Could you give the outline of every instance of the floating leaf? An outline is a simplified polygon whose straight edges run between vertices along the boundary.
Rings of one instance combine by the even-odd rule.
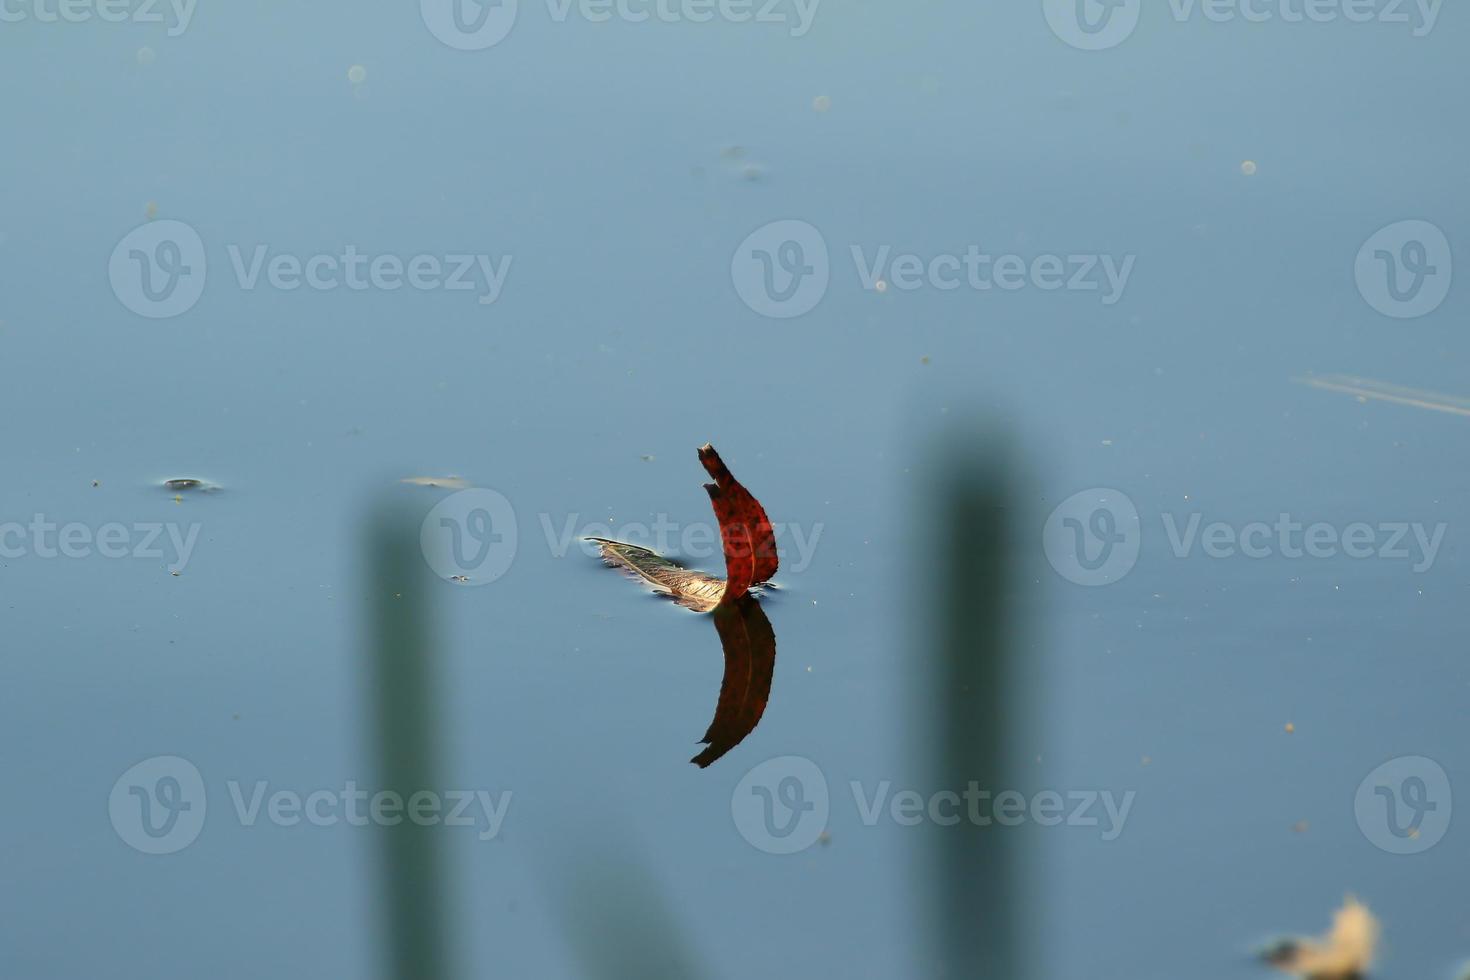
[[[726,580],[688,568],[647,548],[604,538],[588,538],[598,545],[603,561],[640,579],[694,612],[710,612],[724,652],[724,670],[715,715],[701,741],[706,747],[690,761],[704,769],[725,755],[754,730],[764,713],[773,681],[776,644],[774,629],[750,590],[774,576],[778,566],[774,533],[763,507],[732,475],[712,446],[707,444],[697,451],[701,462],[715,482],[705,485],[720,526],[727,576]]]
[[[719,522],[727,567],[727,581],[726,598],[732,600],[744,595],[752,585],[759,585],[773,577],[779,566],[773,529],[762,506],[732,475],[712,446],[707,443],[698,450],[700,461],[716,483],[705,485]]]
[[[779,566],[773,529],[762,506],[733,476],[712,446],[707,443],[697,451],[701,462],[715,482],[705,485],[720,526],[727,576],[724,580],[686,568],[644,547],[602,538],[588,538],[599,546],[604,562],[629,571],[694,611],[707,612],[722,603],[734,602],[774,576]]]

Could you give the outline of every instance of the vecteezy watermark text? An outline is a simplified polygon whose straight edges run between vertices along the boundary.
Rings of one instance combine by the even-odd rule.
[[[1118,798],[1111,790],[1072,790],[1064,793],[1046,789],[1029,795],[1011,789],[993,793],[972,780],[963,791],[941,790],[926,796],[912,789],[891,793],[891,783],[885,780],[868,789],[856,779],[849,784],[862,823],[870,828],[886,818],[900,826],[917,826],[927,821],[940,826],[954,826],[964,822],[981,827],[994,825],[1016,827],[1029,822],[1042,826],[1097,827],[1103,841],[1115,841],[1121,834],[1137,793],[1131,789]]]
[[[965,289],[979,294],[1025,290],[1098,294],[1103,306],[1113,306],[1122,299],[1138,258],[1135,254],[1061,253],[1042,252],[1037,254],[993,253],[974,243],[959,252],[921,254],[884,245],[851,244],[848,249],[860,288],[872,292],[932,290],[946,292]],[[833,275],[827,242],[818,228],[804,221],[787,219],[764,224],[742,240],[731,260],[731,278],[738,296],[755,312],[771,318],[783,319],[801,316],[816,307],[827,293]]]
[[[476,827],[478,839],[487,841],[498,835],[513,794],[508,789],[497,795],[485,790],[419,790],[407,795],[391,790],[379,790],[370,794],[348,779],[341,788],[319,789],[304,793],[290,789],[272,789],[265,779],[251,783],[248,794],[239,781],[226,782],[235,814],[242,827],[254,826],[262,816],[272,825],[289,828],[303,823],[317,827],[330,827],[343,824],[356,827],[375,826],[395,826],[405,822],[421,826]]]
[[[1149,4],[1150,9],[1165,8],[1176,24],[1200,19],[1213,24],[1247,23],[1324,24],[1343,22],[1354,24],[1381,24],[1409,30],[1416,39],[1427,36],[1437,24],[1443,0],[1168,0],[1167,4]],[[1145,0],[1041,0],[1044,16],[1053,33],[1065,43],[1083,50],[1095,51],[1116,47],[1133,35],[1140,21]]]
[[[732,24],[776,25],[789,26],[789,36],[800,39],[810,31],[821,0],[544,0],[549,20],[560,25],[574,18],[594,25],[614,21],[623,23],[704,24],[716,21]],[[421,15],[430,32],[445,45],[458,50],[483,50],[502,42],[516,26],[520,0],[420,0]]]
[[[197,522],[184,526],[170,522],[106,523],[96,527],[80,522],[57,523],[38,512],[26,523],[13,521],[0,523],[0,558],[85,559],[97,556],[108,559],[131,558],[153,560],[173,559],[168,566],[170,572],[180,572],[187,566],[203,526]]]
[[[47,25],[61,23],[79,24],[95,20],[110,23],[165,24],[168,37],[177,37],[189,28],[198,0],[0,0],[0,23],[19,23],[30,21]]]
[[[1198,551],[1213,559],[1358,559],[1376,559],[1407,562],[1414,573],[1421,574],[1433,567],[1449,524],[1396,521],[1333,523],[1321,521],[1308,522],[1283,512],[1270,521],[1231,522],[1206,519],[1203,513],[1162,513],[1159,518],[1173,558],[1188,559]],[[1095,488],[1072,495],[1053,510],[1043,529],[1043,547],[1050,565],[1065,579],[1080,585],[1097,586],[1119,581],[1135,566],[1141,550],[1142,526],[1136,507],[1127,496],[1112,488]]]
[[[513,258],[511,254],[467,253],[419,253],[406,256],[390,253],[369,253],[349,243],[337,251],[306,254],[272,250],[269,246],[228,244],[225,249],[237,287],[245,292],[265,286],[285,293],[305,289],[317,292],[373,290],[391,292],[406,288],[418,291],[473,292],[481,305],[494,304],[501,295]],[[180,220],[148,221],[119,240],[109,260],[108,274],[114,294],[125,307],[139,315],[155,319],[177,316],[191,309],[203,294],[209,265],[205,245],[196,230]]]
[[[483,790],[420,790],[405,794],[392,790],[367,791],[350,779],[341,786],[305,791],[274,787],[266,780],[229,780],[225,784],[235,821],[247,829],[263,823],[276,827],[391,827],[406,823],[428,827],[473,828],[479,840],[486,841],[498,836],[512,800],[511,790],[494,793]],[[115,832],[128,845],[146,854],[171,854],[192,844],[202,832],[209,801],[201,771],[189,761],[177,756],[156,756],[132,766],[117,779],[109,797],[109,816]]]
[[[264,271],[264,281],[273,288],[289,292],[304,287],[319,291],[330,291],[340,288],[359,291],[370,289],[393,291],[406,286],[415,290],[476,291],[481,305],[493,304],[498,298],[513,256],[503,254],[498,260],[487,254],[451,253],[445,255],[417,254],[405,259],[393,254],[365,255],[349,244],[338,254],[319,254],[300,256],[288,253],[270,254],[266,245],[255,245],[247,262],[239,245],[226,247],[240,288],[255,289]]]
[[[1341,528],[1327,522],[1303,523],[1281,513],[1274,522],[1250,522],[1238,527],[1218,520],[1202,526],[1202,514],[1190,513],[1181,526],[1175,514],[1165,513],[1161,517],[1174,557],[1189,558],[1197,541],[1205,554],[1212,558],[1231,558],[1237,555],[1255,559],[1271,557],[1329,559],[1342,555],[1354,559],[1374,558],[1410,561],[1414,573],[1428,572],[1434,562],[1448,526],[1441,521],[1431,529],[1418,522],[1351,523]]]
[[[1131,789],[1119,795],[1109,790],[1043,790],[1027,794],[1014,790],[993,791],[972,780],[962,789],[944,789],[927,794],[911,789],[895,790],[888,779],[870,785],[856,779],[848,782],[859,823],[870,828],[886,821],[901,827],[916,827],[927,823],[946,828],[965,823],[979,827],[1017,827],[1029,823],[1044,827],[1094,828],[1106,842],[1116,840],[1122,833],[1137,794]],[[739,782],[732,793],[731,808],[736,829],[750,844],[770,854],[789,854],[804,850],[819,840],[828,825],[832,804],[825,775],[813,761],[799,756],[784,756],[756,765]]]
[[[982,251],[978,245],[969,245],[963,255],[941,254],[927,259],[911,252],[894,254],[888,245],[880,246],[869,259],[862,245],[852,245],[850,251],[864,289],[879,290],[885,283],[902,292],[928,288],[947,292],[965,287],[980,292],[991,290],[1014,291],[1032,287],[1043,291],[1102,292],[1101,301],[1106,307],[1116,304],[1122,297],[1136,261],[1135,254],[1121,256],[1080,254],[1042,254],[1029,258],[1014,254],[993,255]]]

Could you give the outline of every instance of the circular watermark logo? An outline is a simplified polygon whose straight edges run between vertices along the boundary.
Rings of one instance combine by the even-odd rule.
[[[1141,541],[1141,527],[1138,512],[1131,500],[1119,490],[1095,487],[1070,496],[1052,511],[1043,529],[1043,546],[1047,559],[1056,572],[1068,581],[1085,586],[1099,586],[1116,582],[1128,574],[1137,562]]]
[[[732,281],[738,294],[748,307],[762,316],[778,319],[798,318],[816,307],[825,295],[830,280],[830,263],[826,241],[818,229],[805,221],[788,219],[767,223],[747,236],[734,253],[731,265]]]
[[[458,50],[471,51],[488,49],[506,38],[515,25],[518,9],[518,0],[420,0],[421,17],[429,30],[441,43]]]
[[[1142,0],[1042,0],[1044,15],[1053,33],[1064,42],[1078,49],[1092,51],[1109,49],[1118,46],[1134,33],[1140,18]]]
[[[474,488],[457,492],[440,501],[428,514],[421,525],[420,543],[425,559],[432,570],[442,578],[461,584],[486,585],[503,576],[509,569],[516,552],[518,531],[515,513],[509,500],[497,491],[484,488]]]
[[[768,854],[792,854],[806,849],[816,842],[826,828],[829,816],[829,791],[824,775],[813,761],[800,756],[784,756],[769,760],[754,767],[740,780],[732,794],[731,809],[736,829],[751,845]]]
[[[1429,850],[1444,837],[1451,823],[1452,795],[1448,774],[1436,761],[1420,756],[1406,756],[1389,760],[1371,771],[1358,786],[1354,801],[1356,819],[1362,833],[1376,847],[1393,854],[1414,854]]]
[[[186,312],[199,301],[205,286],[207,266],[204,245],[198,233],[188,224],[175,220],[149,221],[132,230],[117,243],[110,258],[108,272],[113,293],[127,309],[141,316],[157,319],[173,317]]]
[[[128,769],[116,780],[109,797],[109,815],[114,830],[125,843],[143,853],[154,855],[174,853],[190,845],[203,829],[207,803],[203,779],[198,769],[189,761],[177,756],[157,756],[142,761]]]
[[[1356,257],[1354,271],[1359,292],[1370,306],[1383,315],[1399,319],[1412,319],[1430,314],[1441,306],[1449,294],[1453,278],[1453,258],[1450,242],[1442,230],[1428,221],[1408,220],[1392,224],[1377,231],[1364,243]]]

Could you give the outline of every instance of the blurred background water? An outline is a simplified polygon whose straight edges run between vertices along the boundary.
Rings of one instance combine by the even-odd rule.
[[[1448,394],[1470,395],[1463,286],[1423,317],[1384,317],[1354,281],[1354,257],[1379,228],[1418,218],[1463,244],[1467,20],[1453,7],[1421,38],[1409,23],[1216,22],[1149,4],[1133,34],[1108,51],[1079,51],[1049,27],[1041,3],[882,5],[826,0],[799,37],[793,23],[593,21],[522,1],[512,31],[487,51],[457,50],[435,38],[420,11],[327,2],[270,9],[200,3],[187,24],[44,21],[45,3],[12,0],[1,28],[0,401],[6,465],[0,522],[199,526],[190,559],[42,557],[33,547],[0,560],[0,758],[8,804],[0,808],[0,973],[7,977],[364,975],[374,961],[372,835],[354,826],[240,824],[226,783],[307,792],[372,781],[362,519],[384,494],[421,516],[449,492],[397,481],[453,473],[514,506],[519,542],[509,571],[481,589],[435,580],[444,786],[512,795],[497,835],[445,828],[449,919],[472,975],[581,976],[559,892],[588,849],[641,863],[710,975],[932,976],[915,831],[886,818],[865,826],[848,783],[932,792],[914,748],[927,709],[911,700],[935,561],[915,550],[937,529],[922,474],[959,417],[1010,434],[1024,495],[1013,525],[1031,694],[1008,720],[1027,786],[1137,793],[1124,830],[1029,827],[1048,976],[1257,976],[1251,945],[1280,930],[1318,930],[1347,891],[1364,897],[1387,926],[1383,976],[1446,977],[1470,951],[1463,827],[1417,855],[1387,853],[1354,813],[1359,782],[1385,760],[1423,755],[1466,786],[1463,639],[1470,495],[1462,454],[1470,419],[1293,384],[1311,374],[1349,374]],[[694,448],[709,439],[773,517],[820,535],[807,564],[788,557],[764,608],[779,639],[774,686],[761,726],[708,772],[687,764],[713,710],[723,663],[710,622],[647,596],[544,528],[711,519]],[[964,255],[970,244],[992,253],[1135,256],[1121,300],[1067,290],[865,289],[850,251]],[[1431,568],[1403,560],[1174,557],[1161,517],[1215,521],[1447,525]],[[513,258],[493,305],[466,291],[241,287],[228,250],[269,254],[482,255]],[[732,793],[753,765],[788,754],[814,761],[832,791],[827,841],[788,857],[762,853],[731,822]],[[1121,490],[1140,514],[1139,561],[1117,583],[1089,589],[1056,574],[1040,544],[1051,508],[1089,487]],[[210,803],[202,835],[175,855],[140,854],[107,819],[114,782],[136,762],[179,755],[200,770]],[[108,283],[113,247],[148,219],[185,221],[203,241],[209,274],[197,305],[168,319],[136,316]],[[793,218],[818,228],[831,255],[828,290],[805,316],[772,320],[741,302],[731,256],[764,223]],[[157,483],[187,475],[224,489],[176,496]]]

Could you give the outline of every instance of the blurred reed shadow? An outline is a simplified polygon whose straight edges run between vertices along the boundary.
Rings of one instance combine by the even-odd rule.
[[[914,722],[927,725],[926,765],[931,786],[960,793],[972,784],[992,792],[1017,788],[1019,774],[1006,755],[1007,735],[1024,715],[1015,629],[1008,601],[1013,572],[1012,527],[1024,526],[1010,482],[1015,467],[1008,445],[961,431],[942,441],[924,503],[916,514],[929,538],[923,555],[938,562],[923,578],[922,604],[927,607],[932,649],[922,665]],[[1035,971],[1023,952],[1023,929],[1033,925],[1022,912],[1023,843],[1014,828],[961,819],[952,826],[930,826],[927,871],[930,935],[946,976],[1014,980]]]
[[[370,518],[367,532],[366,589],[369,605],[372,699],[372,738],[380,789],[396,792],[406,802],[415,792],[437,788],[437,711],[434,672],[436,648],[426,585],[430,577],[420,551],[418,521],[402,507],[382,506]],[[385,956],[383,975],[391,980],[446,980],[450,972],[438,827],[404,819],[395,824],[378,827]]]

